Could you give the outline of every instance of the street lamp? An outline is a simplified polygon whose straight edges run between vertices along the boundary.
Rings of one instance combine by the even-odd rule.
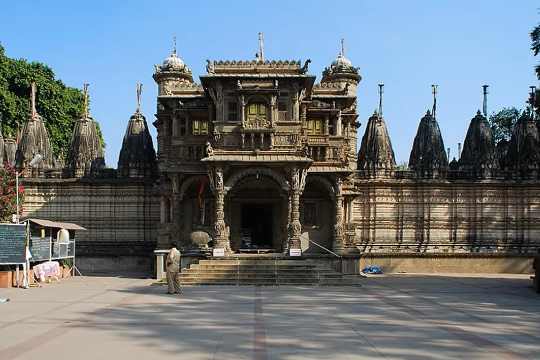
[[[19,218],[20,218],[19,209],[19,170],[18,172],[16,168],[15,170],[16,174],[16,223],[18,224],[20,223]],[[30,162],[29,165],[33,168],[37,167],[41,162],[43,160],[43,156],[42,155],[38,153],[33,158]]]

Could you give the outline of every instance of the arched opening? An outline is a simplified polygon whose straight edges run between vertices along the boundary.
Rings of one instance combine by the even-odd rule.
[[[230,227],[230,243],[232,251],[241,252],[279,252],[283,251],[283,245],[287,238],[287,194],[276,180],[262,173],[255,173],[246,176],[237,181],[227,194],[225,205],[226,222]]]
[[[182,200],[179,205],[181,208],[179,213],[181,216],[177,219],[185,237],[184,242],[188,242],[190,234],[194,231],[202,231],[206,232],[211,236],[213,232],[214,197],[206,177],[198,177],[193,179],[182,188]]]
[[[326,253],[325,251],[313,243],[313,242],[331,250],[333,241],[333,227],[335,215],[335,205],[333,199],[333,190],[329,182],[323,180],[319,181],[308,176],[305,189],[300,199],[300,220],[302,225],[301,246],[303,253]]]

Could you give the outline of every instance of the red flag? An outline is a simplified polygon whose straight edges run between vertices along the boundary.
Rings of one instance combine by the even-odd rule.
[[[199,185],[198,194],[199,208],[202,208],[202,203],[203,199],[202,198],[205,188],[206,182],[206,178],[202,178],[204,179],[201,179]]]

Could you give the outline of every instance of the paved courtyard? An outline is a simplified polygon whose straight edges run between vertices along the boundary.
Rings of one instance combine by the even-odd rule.
[[[151,280],[123,278],[81,277],[27,290],[0,289],[0,297],[9,297],[11,301],[0,305],[0,359],[93,359],[373,359],[540,359],[540,296],[532,291],[528,276],[481,277],[391,275],[382,277],[362,279],[362,287],[188,287],[182,297],[166,296],[164,286],[151,286]]]

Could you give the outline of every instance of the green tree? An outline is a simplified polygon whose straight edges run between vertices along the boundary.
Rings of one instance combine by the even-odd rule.
[[[0,167],[0,222],[11,222],[11,215],[16,213],[16,178],[15,169],[6,163],[4,167]],[[19,210],[22,214],[22,205],[24,197],[24,187],[19,183],[19,203],[20,205]]]
[[[80,117],[83,112],[83,93],[78,89],[66,86],[60,80],[56,79],[53,70],[46,65],[38,62],[29,62],[23,59],[13,59],[6,56],[4,48],[0,44],[0,112],[3,116],[2,129],[4,136],[16,136],[17,129],[21,129],[28,119],[30,110],[30,101],[29,97],[31,83],[36,81],[37,89],[37,111],[43,118],[49,134],[54,155],[60,158],[65,158],[69,146],[74,125],[74,120]]]
[[[511,137],[514,126],[517,121],[523,113],[514,107],[509,108],[504,108],[497,112],[495,112],[490,115],[488,120],[491,126],[493,137],[495,144],[498,144],[501,140],[505,140],[509,141]]]
[[[532,43],[531,46],[534,56],[537,56],[540,52],[540,25],[537,25],[530,34]],[[540,65],[536,65],[538,66],[535,66],[535,71],[538,79],[540,79]]]

